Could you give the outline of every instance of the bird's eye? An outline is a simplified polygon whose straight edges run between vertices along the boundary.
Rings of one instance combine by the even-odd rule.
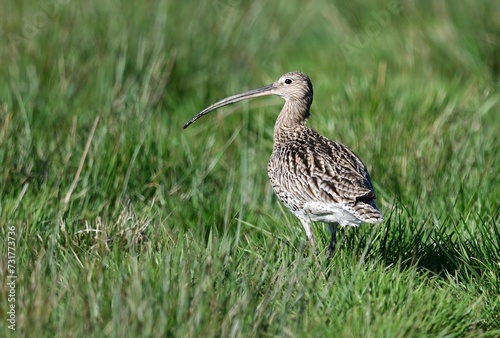
[[[291,84],[292,82],[292,80],[287,78],[288,79],[285,79],[284,83],[287,84]]]

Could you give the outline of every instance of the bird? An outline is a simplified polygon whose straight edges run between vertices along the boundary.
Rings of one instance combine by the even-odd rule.
[[[310,79],[304,72],[295,71],[284,74],[275,82],[260,88],[248,91],[225,98],[201,111],[184,125],[184,129],[201,117],[212,111],[232,103],[252,98],[270,95],[276,95],[284,99],[285,103],[275,122],[273,137],[273,150],[268,163],[268,176],[274,192],[281,201],[301,222],[311,247],[316,247],[312,229],[312,222],[322,222],[326,224],[330,233],[330,240],[326,254],[329,259],[336,250],[336,235],[338,226],[358,226],[363,223],[380,224],[384,219],[376,204],[376,195],[367,169],[357,155],[346,146],[321,135],[306,125],[313,100],[313,87]]]

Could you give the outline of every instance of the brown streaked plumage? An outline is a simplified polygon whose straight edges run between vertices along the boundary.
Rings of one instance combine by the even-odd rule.
[[[314,247],[314,241],[311,225],[312,220],[327,223],[331,234],[328,255],[332,255],[336,245],[336,231],[338,226],[357,226],[363,223],[376,224],[382,222],[383,218],[375,203],[375,194],[368,171],[360,159],[344,145],[327,139],[306,126],[313,98],[313,88],[309,77],[301,72],[289,72],[280,77],[278,81],[264,87],[232,96],[222,100],[205,109],[188,121],[183,127],[186,128],[197,119],[211,111],[235,102],[255,97],[269,95],[277,95],[285,99],[285,104],[276,121],[274,129],[274,142],[273,151],[268,163],[268,175],[274,191],[279,198],[285,205],[302,223],[310,244]]]

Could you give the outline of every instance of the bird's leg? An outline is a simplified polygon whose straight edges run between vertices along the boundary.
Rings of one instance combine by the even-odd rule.
[[[335,250],[336,246],[336,235],[338,224],[339,223],[329,223],[328,226],[328,230],[330,231],[331,235],[330,243],[327,250],[327,258],[331,258]]]
[[[308,238],[308,242],[312,250],[313,249],[314,251],[315,247],[315,243],[314,239],[311,225],[311,221],[308,219],[300,219],[301,222]]]

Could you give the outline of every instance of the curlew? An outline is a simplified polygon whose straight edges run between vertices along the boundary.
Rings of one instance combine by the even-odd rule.
[[[367,169],[359,158],[343,144],[327,139],[305,125],[310,115],[310,109],[313,99],[313,88],[309,77],[301,72],[289,72],[280,77],[278,81],[263,87],[226,98],[201,111],[184,125],[185,129],[196,120],[209,112],[229,104],[243,100],[266,95],[277,95],[284,99],[285,103],[275,123],[273,139],[273,151],[268,163],[268,176],[275,193],[284,204],[301,222],[310,244],[314,249],[315,243],[311,226],[313,221],[326,223],[331,234],[330,242],[327,251],[327,257],[331,256],[336,246],[336,234],[338,226],[358,226],[362,223],[378,224],[384,220],[375,203],[376,196]]]

